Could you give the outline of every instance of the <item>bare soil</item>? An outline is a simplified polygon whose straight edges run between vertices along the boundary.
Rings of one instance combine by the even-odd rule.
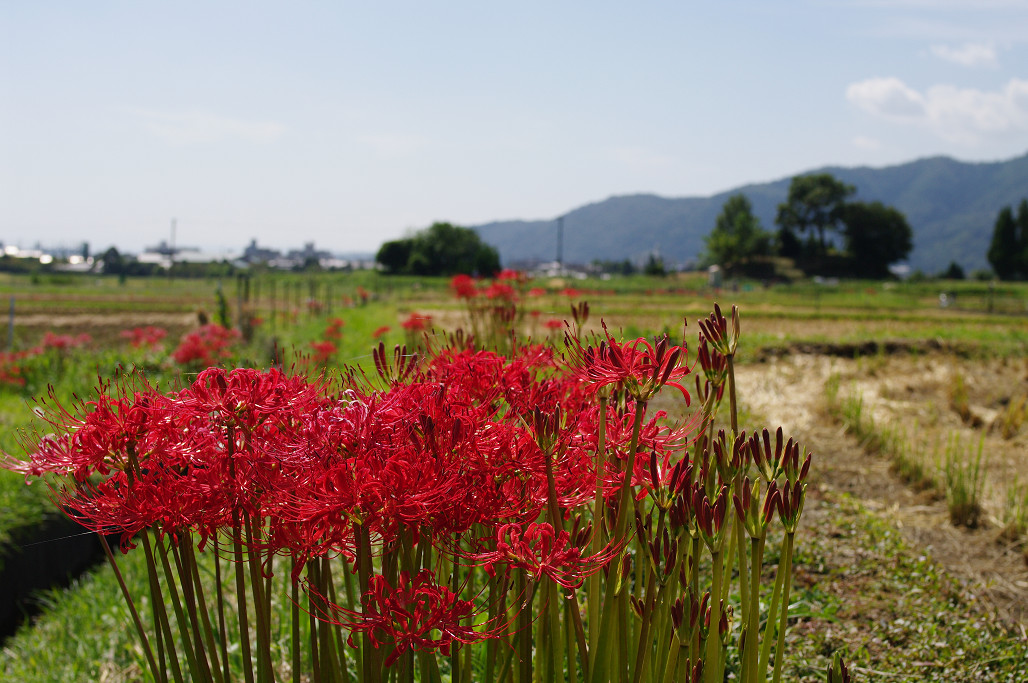
[[[946,353],[879,355],[855,359],[796,353],[740,367],[737,372],[741,400],[755,417],[754,425],[780,426],[813,453],[812,482],[806,516],[817,517],[820,499],[833,492],[846,492],[868,508],[883,513],[912,545],[920,548],[985,603],[1006,623],[1023,628],[1028,619],[1028,567],[1021,544],[1002,535],[1007,491],[1019,479],[1023,485],[1028,478],[1028,425],[1003,435],[1003,423],[1008,408],[1028,393],[1028,376],[1024,362],[1005,360],[967,360]],[[825,387],[833,375],[838,375],[841,395],[858,392],[875,423],[900,429],[929,467],[938,468],[936,460],[949,443],[959,443],[971,458],[977,453],[979,439],[983,439],[985,474],[983,522],[975,530],[952,525],[945,500],[936,492],[912,489],[893,472],[887,457],[871,453],[826,412]],[[966,410],[957,410],[952,395],[960,377],[966,390]]]

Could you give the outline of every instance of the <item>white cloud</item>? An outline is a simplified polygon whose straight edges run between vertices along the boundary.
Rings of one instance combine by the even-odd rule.
[[[847,99],[870,113],[887,118],[896,119],[920,119],[926,115],[926,103],[921,95],[897,78],[873,78],[852,84],[847,88],[846,95]]]
[[[874,138],[863,136],[854,137],[851,142],[855,147],[866,150],[879,150],[882,146],[880,141]]]
[[[996,50],[992,45],[979,43],[967,43],[956,49],[946,45],[932,45],[931,50],[932,54],[941,59],[964,66],[972,67],[981,66],[994,67],[998,66]]]
[[[944,139],[965,144],[975,144],[982,136],[1001,136],[1005,134],[1028,131],[1028,80],[1013,78],[1002,88],[996,91],[985,91],[948,85],[934,86],[921,93],[911,88],[896,78],[874,78],[849,85],[845,94],[849,101],[873,115],[886,119],[924,126]]]
[[[272,122],[249,121],[221,116],[199,111],[179,113],[144,110],[137,110],[136,114],[142,117],[144,127],[155,135],[175,144],[209,143],[234,138],[251,142],[264,143],[270,142],[281,136],[285,129],[283,125]]]

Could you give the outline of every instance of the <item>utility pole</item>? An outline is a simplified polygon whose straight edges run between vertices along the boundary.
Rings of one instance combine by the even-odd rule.
[[[174,262],[176,231],[176,219],[172,217],[171,222],[169,250],[169,266],[168,271],[169,279],[172,278],[172,270]]]
[[[557,218],[557,248],[556,259],[559,271],[562,276],[564,268],[563,259],[563,224],[565,216],[563,215]]]

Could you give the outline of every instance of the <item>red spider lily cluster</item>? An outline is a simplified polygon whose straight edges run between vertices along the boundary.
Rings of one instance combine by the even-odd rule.
[[[7,460],[5,466],[31,477],[48,476],[59,506],[86,527],[106,535],[119,534],[124,552],[143,542],[159,603],[166,599],[159,586],[174,585],[198,603],[176,613],[197,643],[187,656],[195,680],[231,679],[228,650],[201,646],[214,640],[206,610],[192,549],[215,547],[215,563],[228,556],[235,567],[244,667],[255,661],[259,680],[273,680],[271,582],[277,563],[285,563],[292,590],[293,624],[299,623],[300,588],[311,620],[307,659],[316,680],[330,680],[349,666],[343,642],[358,653],[357,679],[365,683],[382,681],[391,667],[400,667],[399,680],[439,680],[438,664],[426,654],[448,655],[453,679],[471,680],[470,644],[488,641],[483,680],[532,680],[534,668],[546,681],[580,667],[585,680],[606,681],[634,671],[641,680],[665,680],[665,672],[715,676],[724,669],[723,644],[733,639],[721,573],[705,592],[698,577],[702,541],[719,573],[735,548],[725,538],[746,538],[763,539],[776,512],[794,534],[808,465],[792,442],[714,432],[716,390],[696,384],[706,401],[679,423],[647,403],[669,384],[683,407],[688,405],[686,349],[665,339],[621,343],[607,333],[595,344],[569,336],[563,358],[550,347],[519,344],[507,355],[457,342],[420,359],[398,348],[391,363],[382,344],[375,352],[377,379],[350,369],[337,389],[274,371],[206,369],[184,390],[166,395],[145,384],[99,387],[92,401],[67,410],[49,401],[47,436],[30,444],[28,461]],[[761,662],[757,627],[747,625],[745,661]],[[171,677],[142,634],[148,659],[158,681]],[[637,655],[615,654],[614,639],[630,637],[638,639]],[[758,622],[751,597],[744,594],[740,612]],[[299,680],[300,648],[294,631],[293,680]],[[167,615],[157,626],[164,641],[173,637]],[[771,614],[789,601],[787,587],[772,603]],[[642,678],[654,647],[656,677]],[[630,611],[642,620],[629,632]]]
[[[0,386],[17,387],[25,387],[25,370],[24,363],[32,354],[24,351],[22,352],[0,352]]]
[[[121,331],[120,335],[122,338],[127,339],[133,348],[143,348],[153,350],[159,349],[167,334],[167,330],[163,328],[154,326],[143,326]]]
[[[182,340],[172,354],[174,361],[180,365],[205,367],[217,365],[232,357],[234,347],[241,338],[239,331],[234,329],[229,329],[214,323],[209,323],[183,336]]]
[[[53,350],[61,353],[73,349],[79,348],[89,344],[92,340],[91,335],[83,333],[75,336],[55,333],[46,331],[39,345],[32,350],[36,353],[43,353],[49,350]]]
[[[427,330],[430,324],[432,319],[430,315],[413,312],[401,323],[401,327],[409,333],[415,333]]]
[[[341,318],[331,318],[323,334],[323,339],[330,341],[339,341],[342,336],[342,327],[346,324]]]

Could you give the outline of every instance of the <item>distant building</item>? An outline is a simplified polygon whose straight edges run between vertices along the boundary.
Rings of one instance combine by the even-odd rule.
[[[268,263],[276,259],[281,258],[281,252],[268,248],[258,247],[256,239],[251,239],[250,243],[243,251],[242,260],[250,264]]]

